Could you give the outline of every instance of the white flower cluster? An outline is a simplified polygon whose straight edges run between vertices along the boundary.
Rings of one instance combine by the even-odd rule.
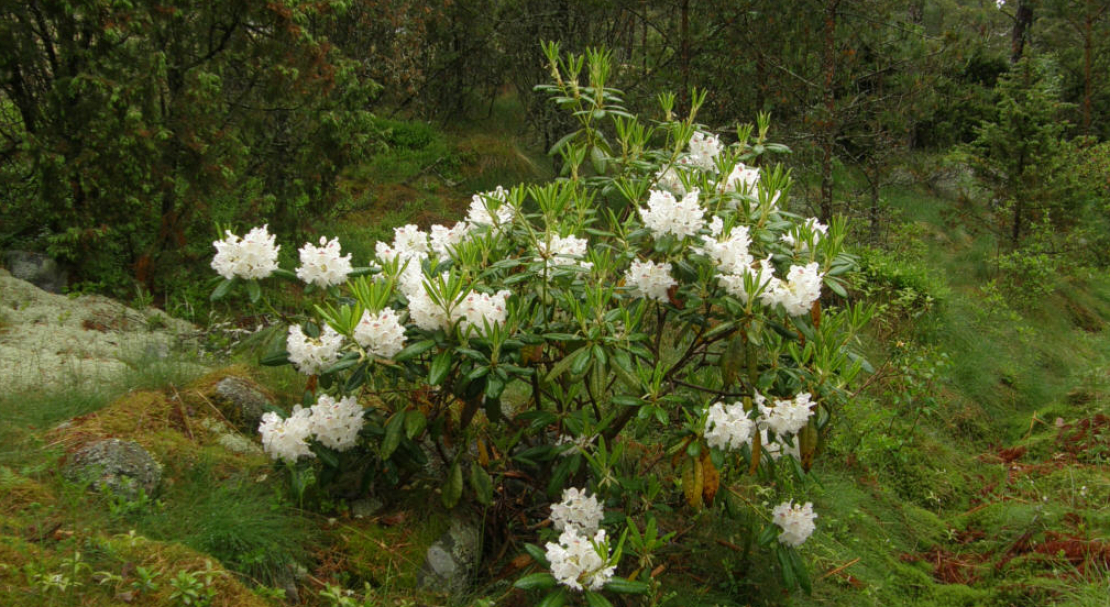
[[[371,355],[387,359],[391,358],[405,346],[405,330],[398,317],[396,311],[390,308],[386,308],[376,314],[372,314],[368,311],[364,311],[360,320],[354,329],[353,334],[355,341]]]
[[[344,283],[352,270],[351,261],[351,254],[342,257],[340,244],[337,238],[328,241],[325,237],[321,237],[319,247],[306,243],[299,251],[300,265],[296,271],[297,277],[309,284],[314,284],[323,288]]]
[[[394,228],[394,240],[392,244],[379,241],[375,247],[376,257],[385,262],[391,262],[398,258],[403,261],[410,261],[410,265],[419,265],[419,261],[427,257],[429,249],[428,234],[422,231],[415,224],[408,224],[402,227]]]
[[[678,283],[671,275],[672,264],[666,262],[658,264],[652,261],[637,261],[632,262],[625,276],[625,283],[632,288],[635,295],[663,302],[668,302],[668,289]]]
[[[822,238],[827,235],[828,226],[822,223],[816,218],[808,218],[804,224],[796,226],[787,233],[782,235],[781,241],[792,247],[796,247],[801,251],[808,251],[808,246],[806,240],[807,235],[810,235],[814,244],[819,243]]]
[[[542,261],[549,267],[553,265],[577,265],[586,269],[592,267],[592,263],[581,261],[587,254],[588,243],[586,239],[571,236],[563,237],[551,234],[549,243],[541,239],[536,245],[541,257],[536,260]]]
[[[308,442],[312,435],[312,426],[310,410],[295,406],[292,414],[287,418],[283,419],[274,412],[268,412],[262,415],[259,431],[261,435],[264,451],[276,460],[280,459],[292,463],[301,457],[314,457]]]
[[[790,268],[785,281],[779,281],[773,289],[766,290],[764,302],[768,305],[781,304],[786,312],[792,316],[798,316],[809,313],[814,302],[819,300],[823,274],[819,272],[819,265],[816,261],[804,266],[795,265]]]
[[[561,531],[572,529],[585,536],[592,534],[598,529],[604,514],[603,505],[599,503],[596,496],[587,494],[586,489],[568,488],[563,491],[561,503],[551,505],[551,514],[550,518],[556,530]]]
[[[259,431],[265,452],[276,460],[280,459],[292,463],[303,457],[315,457],[310,448],[309,440],[314,438],[325,446],[341,451],[347,450],[354,446],[364,423],[363,410],[353,396],[337,400],[327,395],[320,395],[316,403],[309,410],[295,405],[290,417],[283,419],[274,412],[267,412],[262,417]]]
[[[784,531],[778,536],[779,542],[795,548],[799,547],[808,539],[815,529],[814,519],[818,517],[813,511],[812,502],[804,505],[794,505],[791,500],[780,504],[772,510],[772,521]]]
[[[212,242],[217,251],[210,266],[223,277],[230,280],[234,278],[253,279],[266,278],[278,268],[277,258],[280,246],[275,245],[275,237],[267,232],[268,225],[252,229],[241,241],[239,237],[227,230],[225,239]]]
[[[782,305],[783,309],[791,316],[799,316],[809,312],[813,304],[820,296],[823,275],[819,270],[819,265],[816,261],[804,266],[795,265],[791,267],[785,281],[774,276],[774,268],[769,257],[760,261],[758,268],[752,266],[728,267],[737,272],[718,274],[718,281],[727,292],[746,303],[750,297],[745,287],[745,276],[751,276],[759,294],[759,300],[766,306]],[[710,240],[706,239],[707,244],[704,248],[711,256],[718,254],[716,246],[710,244]],[[722,271],[726,270],[726,266],[714,257]],[[743,261],[735,252],[732,260]],[[734,250],[738,252],[741,248],[737,244]]]
[[[689,142],[689,155],[687,159],[690,164],[703,170],[710,171],[715,170],[715,158],[722,152],[722,145],[719,139],[716,135],[700,132],[695,132],[692,136]]]
[[[568,527],[560,536],[558,543],[547,542],[545,555],[550,563],[552,573],[559,583],[578,591],[586,589],[593,591],[602,589],[613,577],[616,567],[610,564],[610,550],[607,543],[605,530],[599,528],[592,538],[587,534],[581,535],[574,527]]]
[[[720,182],[718,188],[722,193],[727,192],[736,192],[741,194],[750,195],[755,194],[761,178],[760,169],[756,167],[750,167],[738,162],[726,178]]]
[[[477,226],[490,226],[501,227],[511,223],[513,216],[513,208],[508,202],[508,192],[499,185],[494,191],[474,195],[468,211],[467,222]]]
[[[453,307],[451,317],[454,322],[458,322],[461,331],[472,329],[478,334],[485,334],[486,325],[492,326],[504,324],[507,316],[506,300],[512,293],[507,290],[502,290],[492,295],[475,291],[471,291]]]
[[[699,204],[699,192],[694,190],[686,194],[679,201],[669,192],[661,190],[651,190],[646,208],[638,209],[642,221],[657,239],[671,233],[679,238],[696,235],[705,225],[704,217],[705,209]]]
[[[456,222],[454,226],[450,228],[437,224],[430,227],[430,241],[432,250],[441,257],[445,257],[449,256],[452,250],[465,240],[466,236],[470,233],[471,227],[465,222]]]
[[[805,427],[813,413],[812,407],[813,403],[811,394],[807,392],[799,393],[794,399],[775,400],[773,407],[768,407],[760,403],[759,408],[761,415],[759,421],[760,425],[770,429],[779,435],[795,434]]]
[[[749,418],[741,403],[726,405],[722,401],[712,405],[709,409],[704,436],[708,446],[724,450],[737,450],[746,444],[750,444],[757,424]]]
[[[774,292],[781,282],[774,275],[774,268],[769,257],[759,261],[758,266],[751,265],[739,267],[735,273],[725,273],[718,275],[718,281],[725,290],[745,303],[750,299],[745,283],[748,276],[751,279],[755,289],[760,296],[760,300],[767,305],[774,305],[768,302],[768,293]]]
[[[748,226],[734,226],[722,241],[718,238],[723,229],[723,225],[719,217],[715,217],[709,226],[713,236],[702,236],[703,243],[699,250],[713,260],[719,272],[725,275],[741,275],[749,271],[754,260],[749,252],[751,241]]]
[[[338,360],[340,348],[343,344],[343,337],[328,325],[324,326],[319,338],[312,338],[306,335],[299,325],[292,325],[289,329],[286,345],[290,360],[300,372],[309,375],[317,375]]]
[[[363,410],[354,397],[348,397],[337,400],[323,393],[311,408],[310,422],[311,432],[320,443],[335,450],[342,451],[348,450],[356,444],[358,435],[364,424]]]
[[[760,432],[762,450],[770,456],[773,461],[777,461],[785,455],[792,456],[796,461],[801,459],[799,446],[796,439],[782,435],[776,435],[772,441],[766,428],[762,428]]]

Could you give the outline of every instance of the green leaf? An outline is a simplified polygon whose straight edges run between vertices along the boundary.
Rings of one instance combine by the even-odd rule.
[[[451,350],[445,350],[436,355],[429,368],[428,384],[433,386],[437,386],[443,383],[447,376],[452,365],[453,359]]]
[[[437,344],[435,341],[430,339],[411,344],[393,356],[394,362],[404,362],[412,359],[426,352]]]
[[[315,453],[324,464],[332,468],[339,468],[340,464],[337,453],[333,450],[329,448],[320,446],[315,449]]]
[[[644,594],[650,591],[650,585],[644,582],[636,581],[632,581],[619,577],[615,577],[605,584],[604,589],[608,591],[623,594]]]
[[[790,549],[788,552],[793,571],[797,578],[798,584],[807,595],[812,593],[812,584],[807,569],[798,552],[794,549]]]
[[[277,277],[296,282],[300,282],[300,280],[293,271],[281,268],[276,268],[272,273],[272,275]]]
[[[529,543],[525,543],[524,547],[526,552],[530,555],[535,562],[544,567],[550,567],[550,564],[546,557],[546,553],[544,549],[534,544]]]
[[[360,354],[356,352],[349,352],[322,372],[321,375],[330,375],[353,367],[359,363]]]
[[[217,301],[227,295],[237,279],[224,279],[213,291],[210,296],[210,301]]]
[[[486,470],[475,462],[471,467],[470,482],[471,486],[475,493],[475,496],[478,502],[486,506],[492,505],[493,495],[493,488],[491,478]]]
[[[545,596],[537,606],[538,607],[561,607],[566,604],[567,598],[567,594],[564,588],[558,588]]]
[[[456,461],[452,466],[448,474],[448,477],[443,487],[441,496],[443,505],[447,508],[450,509],[457,505],[461,497],[463,488],[463,478],[460,464]]]
[[[424,430],[427,425],[427,419],[421,411],[417,410],[411,410],[405,413],[405,435],[411,440],[416,438]]]
[[[577,358],[590,348],[588,344],[581,347],[565,357],[553,366],[551,370],[545,378],[545,382],[549,383],[555,381],[561,375],[568,370]]]
[[[847,292],[840,281],[830,277],[825,277],[824,283],[835,293],[841,297],[846,298],[848,297]]]
[[[775,551],[781,570],[784,585],[788,588],[792,590],[798,587],[798,583],[792,564],[786,551],[780,549]]]
[[[381,458],[386,461],[394,452],[400,444],[406,416],[404,412],[396,412],[387,423],[385,430],[385,435],[381,444]]]
[[[288,359],[289,354],[287,351],[283,350],[279,352],[274,352],[263,357],[259,360],[259,364],[266,366],[278,366],[290,364],[289,357]]]
[[[585,591],[585,597],[589,607],[613,607],[611,602],[602,595],[591,591]]]
[[[261,287],[257,280],[251,280],[246,282],[249,297],[252,304],[256,304],[261,298]]]
[[[544,590],[554,588],[558,582],[551,573],[540,572],[530,574],[519,579],[512,585],[516,588],[523,590]]]

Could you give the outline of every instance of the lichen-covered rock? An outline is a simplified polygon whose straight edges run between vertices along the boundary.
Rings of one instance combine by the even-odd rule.
[[[195,326],[154,309],[138,311],[103,296],[89,295],[72,298],[47,292],[0,269],[0,383],[7,392],[71,390],[87,386],[98,388],[122,378],[133,371],[136,365],[159,363],[180,347],[195,348],[191,343],[198,331]],[[173,366],[200,372],[205,369],[194,361],[174,361]]]
[[[43,290],[53,293],[61,293],[67,282],[67,273],[55,260],[46,255],[38,253],[12,250],[5,253],[4,258],[5,264],[13,277],[26,281]]]
[[[138,442],[108,439],[89,443],[69,457],[63,472],[66,478],[74,482],[89,482],[91,488],[97,491],[105,491],[128,500],[139,498],[140,490],[148,496],[153,496],[159,487],[162,476],[162,467]]]
[[[429,547],[417,579],[419,586],[424,589],[440,592],[458,593],[466,590],[480,560],[481,541],[479,529],[471,523],[456,519],[451,522],[450,528]]]
[[[218,382],[215,388],[218,404],[224,416],[240,430],[247,433],[256,433],[264,413],[274,405],[258,385],[251,381],[240,377],[228,376]]]

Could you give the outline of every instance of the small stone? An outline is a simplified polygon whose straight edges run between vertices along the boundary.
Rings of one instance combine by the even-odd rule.
[[[107,439],[88,444],[73,454],[67,462],[63,474],[71,482],[89,482],[92,489],[99,491],[106,491],[131,501],[140,497],[140,491],[151,497],[156,493],[162,477],[162,466],[138,443],[116,439]]]
[[[219,381],[215,389],[222,413],[244,433],[256,433],[264,413],[274,405],[257,384],[249,380],[233,376],[229,376]]]
[[[38,253],[12,250],[5,253],[4,260],[12,276],[30,283],[42,290],[58,294],[62,292],[67,283],[67,273],[49,256]]]
[[[366,497],[350,502],[349,507],[350,513],[352,517],[358,519],[372,517],[382,510],[384,506],[380,500],[370,497]]]
[[[450,529],[434,542],[427,551],[425,561],[417,577],[419,587],[428,590],[458,593],[466,590],[475,571],[480,557],[481,540],[478,528],[470,523],[456,519],[451,522]]]

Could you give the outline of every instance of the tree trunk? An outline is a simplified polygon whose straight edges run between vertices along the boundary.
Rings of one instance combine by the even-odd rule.
[[[1010,59],[1011,63],[1016,63],[1022,58],[1024,47],[1028,39],[1033,21],[1033,0],[1019,0],[1017,9],[1015,14],[1011,37],[1011,55]]]
[[[821,142],[823,152],[820,209],[821,221],[828,223],[832,215],[833,181],[832,169],[835,128],[835,84],[836,58],[835,37],[837,10],[840,0],[827,0],[825,8],[824,46],[823,59],[824,89],[824,106],[825,114],[821,122],[822,129]]]
[[[689,110],[689,106],[690,58],[689,29],[689,0],[682,0],[680,8],[680,68],[682,83],[682,88],[680,96],[680,112],[685,115]]]

